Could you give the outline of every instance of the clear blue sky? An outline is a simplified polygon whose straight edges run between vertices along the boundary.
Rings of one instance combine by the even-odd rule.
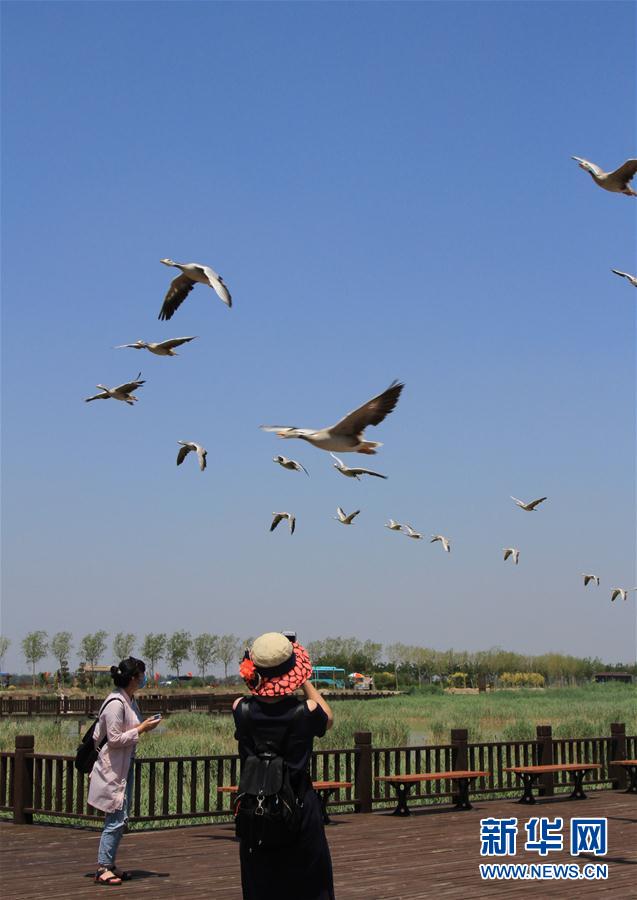
[[[20,668],[19,640],[30,628],[145,632],[178,629],[249,634],[295,626],[304,640],[337,634],[473,650],[498,645],[525,652],[560,651],[627,661],[635,656],[635,596],[610,605],[610,587],[635,585],[635,291],[609,269],[635,270],[635,200],[600,191],[569,157],[575,153],[610,168],[635,155],[635,5],[628,3],[4,3],[3,8],[3,387],[3,631],[14,641],[5,665]],[[407,383],[397,411],[367,437],[385,442],[373,465],[390,479],[355,483],[338,476],[327,453],[257,431],[261,421],[324,426],[386,386],[395,377]],[[198,286],[169,324],[156,320],[172,272],[158,263],[161,257],[209,263],[224,275],[235,300],[229,312],[209,290]],[[141,371],[147,380],[135,408],[113,401],[84,404],[96,383],[119,384]],[[116,343],[199,334],[176,360],[112,348]],[[389,516],[453,539],[452,553],[386,531]],[[209,449],[207,471],[175,466],[177,439],[196,439]],[[297,533],[268,532],[272,510],[296,512]],[[312,476],[285,472],[270,461],[277,451],[300,459]],[[551,498],[532,516],[516,509],[508,495]],[[363,512],[349,530],[332,521],[338,504]],[[520,567],[502,563],[501,547],[520,546]],[[601,589],[583,589],[579,573],[591,570],[602,578]]]

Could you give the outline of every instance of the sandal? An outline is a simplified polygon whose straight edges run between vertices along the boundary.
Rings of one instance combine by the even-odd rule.
[[[111,870],[115,876],[120,878],[123,881],[127,881],[132,880],[133,876],[131,872],[126,871],[122,870],[115,866],[112,866]]]
[[[99,866],[95,875],[95,883],[100,885],[113,886],[122,885],[122,878],[118,875],[110,868],[106,866]],[[102,877],[106,875],[109,877]]]

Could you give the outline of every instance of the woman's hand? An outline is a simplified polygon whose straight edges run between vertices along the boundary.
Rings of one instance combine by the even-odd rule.
[[[138,725],[137,729],[140,734],[151,731],[160,724],[161,719],[153,717],[149,717]]]

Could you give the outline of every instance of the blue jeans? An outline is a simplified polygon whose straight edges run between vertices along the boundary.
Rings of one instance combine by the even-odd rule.
[[[104,826],[100,841],[98,855],[98,866],[114,867],[118,847],[126,825],[131,804],[134,773],[132,760],[129,768],[122,809],[106,814]]]

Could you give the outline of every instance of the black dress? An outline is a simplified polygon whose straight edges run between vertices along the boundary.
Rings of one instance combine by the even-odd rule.
[[[254,739],[280,741],[288,731],[284,755],[290,774],[290,781],[297,795],[303,798],[301,831],[298,840],[293,844],[282,848],[251,851],[241,843],[240,848],[241,877],[244,900],[335,900],[330,852],[325,835],[320,802],[311,785],[308,768],[314,738],[325,735],[328,717],[320,706],[311,712],[303,702],[304,714],[293,715],[300,702],[292,695],[274,703],[261,702],[255,696],[241,701],[249,708],[246,723],[239,705],[234,712],[236,730],[235,735],[239,743],[239,754],[242,762],[254,747]]]

